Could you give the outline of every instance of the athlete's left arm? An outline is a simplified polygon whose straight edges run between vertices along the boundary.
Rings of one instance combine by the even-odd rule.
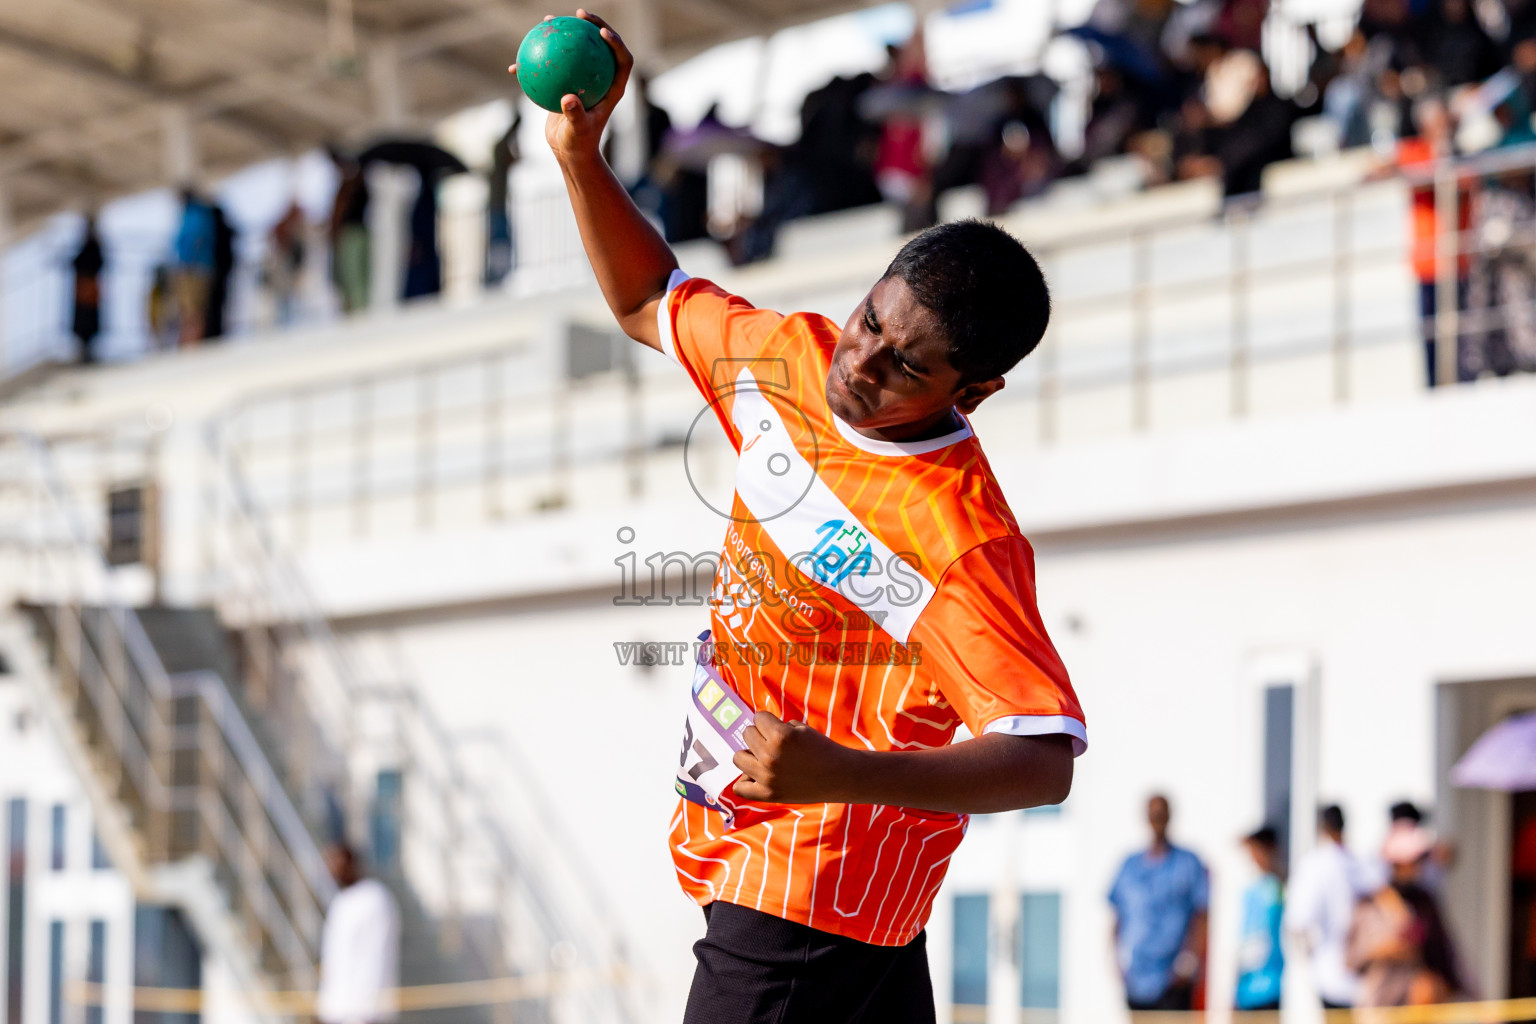
[[[734,785],[735,794],[750,801],[791,804],[828,803],[886,804],[940,812],[991,813],[1059,803],[1070,793],[1074,757],[1071,737],[1064,735],[1021,736],[993,733],[939,748],[907,751],[872,751],[847,748],[800,722],[784,722],[769,712],[758,712],[744,736],[749,748],[733,758],[743,775]]]

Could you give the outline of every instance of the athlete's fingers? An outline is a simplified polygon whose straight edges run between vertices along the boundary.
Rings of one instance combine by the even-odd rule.
[[[753,726],[760,731],[763,735],[771,740],[781,739],[784,734],[789,731],[789,727],[773,713],[766,711],[759,711],[754,714]]]
[[[772,802],[772,792],[768,787],[744,777],[736,780],[731,789],[734,795],[745,800],[763,802]]]
[[[769,753],[769,742],[755,724],[747,727],[742,733],[742,737],[748,748],[753,754],[760,757],[765,756]],[[736,757],[743,756],[739,752]]]
[[[751,751],[739,751],[734,754],[732,759],[734,766],[743,772],[744,777],[753,780],[762,780],[768,774],[764,765]]]

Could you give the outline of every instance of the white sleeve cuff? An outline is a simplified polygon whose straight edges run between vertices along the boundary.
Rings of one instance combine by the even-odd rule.
[[[672,271],[661,301],[658,306],[658,324],[659,336],[663,351],[676,362],[682,362],[676,350],[676,341],[672,327],[672,319],[670,311],[670,296],[672,291],[691,278],[679,268]]]
[[[1072,738],[1073,757],[1081,756],[1087,748],[1086,728],[1083,722],[1073,717],[1062,715],[1013,715],[994,719],[983,728],[983,734],[1001,733],[1006,735],[1027,736],[1066,734]]]

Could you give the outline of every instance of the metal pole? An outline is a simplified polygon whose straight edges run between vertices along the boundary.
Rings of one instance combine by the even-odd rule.
[[[1437,162],[1434,185],[1435,223],[1435,319],[1434,323],[1436,383],[1440,386],[1453,385],[1457,379],[1458,295],[1457,290],[1459,248],[1458,185],[1455,170],[1449,158]]]
[[[1060,381],[1058,367],[1058,348],[1052,333],[1049,328],[1040,346],[1040,381],[1038,393],[1039,431],[1041,444],[1051,444],[1057,440],[1058,426],[1058,405],[1060,394]]]
[[[1143,231],[1136,231],[1131,238],[1133,269],[1132,294],[1133,313],[1132,360],[1132,428],[1142,432],[1150,427],[1150,390],[1151,310],[1151,244],[1149,235]]]
[[[352,521],[354,535],[361,536],[366,534],[369,528],[369,481],[371,477],[371,453],[369,449],[371,406],[370,381],[365,378],[357,381],[354,386],[352,443],[353,453]]]
[[[433,385],[433,370],[429,368],[419,372],[418,393],[416,455],[417,524],[421,528],[428,528],[432,525],[434,498],[433,488],[435,484],[433,470],[435,439],[435,389]]]
[[[1240,208],[1232,208],[1229,213],[1228,222],[1232,248],[1232,256],[1230,276],[1231,346],[1229,370],[1230,380],[1230,412],[1233,418],[1243,418],[1249,410],[1248,376],[1250,355],[1248,349],[1248,249],[1250,225],[1248,213]]]
[[[483,377],[488,392],[485,403],[483,427],[485,434],[483,477],[485,493],[485,514],[488,521],[496,521],[502,516],[501,487],[502,459],[501,436],[506,377],[506,359],[498,354],[489,355]]]
[[[1352,237],[1350,231],[1353,212],[1352,192],[1342,189],[1333,193],[1334,205],[1334,258],[1333,273],[1335,306],[1334,312],[1333,392],[1335,403],[1344,404],[1350,399],[1350,346],[1352,271],[1350,256]]]

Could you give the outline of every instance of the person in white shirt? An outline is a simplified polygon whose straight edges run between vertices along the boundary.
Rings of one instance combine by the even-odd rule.
[[[1344,842],[1344,816],[1341,808],[1332,804],[1319,812],[1319,843],[1303,857],[1292,876],[1287,896],[1285,924],[1287,931],[1298,937],[1309,953],[1313,980],[1325,1009],[1349,1008],[1355,1005],[1360,979],[1346,964],[1346,942],[1357,902],[1378,887],[1371,868],[1347,849]]]
[[[394,897],[380,881],[363,877],[357,854],[344,844],[337,844],[327,851],[327,864],[340,889],[327,909],[322,933],[320,975],[315,1014],[321,1024],[389,1024],[397,1019],[396,998],[399,976],[400,940],[399,912]]]

